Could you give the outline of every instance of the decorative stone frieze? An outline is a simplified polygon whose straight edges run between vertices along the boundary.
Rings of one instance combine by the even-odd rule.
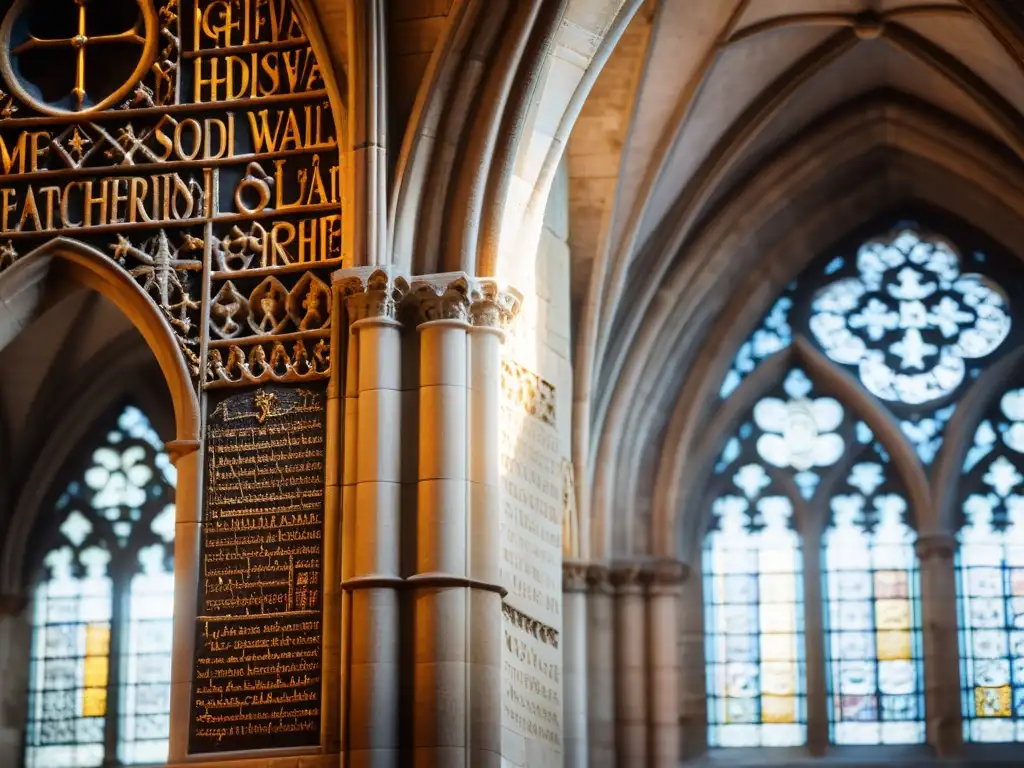
[[[606,566],[598,564],[590,564],[587,568],[587,580],[588,588],[591,593],[604,594],[609,595],[613,593],[609,570]]]
[[[557,630],[542,623],[519,611],[510,605],[502,602],[502,613],[509,621],[520,629],[536,638],[545,644],[555,648],[559,648],[559,634]]]
[[[610,569],[609,576],[610,582],[617,595],[632,594],[641,594],[645,591],[650,576],[642,563],[624,563],[615,565]]]
[[[451,320],[469,323],[469,315],[471,286],[469,277],[463,273],[445,273],[415,279],[412,283],[408,303],[415,315],[416,324],[441,320]]]
[[[691,571],[689,566],[678,560],[657,560],[645,567],[645,575],[647,579],[648,593],[652,595],[665,594],[680,594],[683,584],[689,577]]]

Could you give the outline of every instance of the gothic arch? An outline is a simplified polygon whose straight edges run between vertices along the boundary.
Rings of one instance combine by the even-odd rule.
[[[621,331],[606,349],[604,387],[593,395],[593,433],[576,435],[596,450],[593,475],[601,485],[593,488],[592,543],[596,553],[627,549],[616,537],[609,513],[635,500],[630,484],[646,482],[635,462],[639,447],[654,439],[665,445],[652,510],[651,542],[657,553],[672,540],[666,466],[680,449],[681,430],[697,430],[691,378],[684,387],[680,371],[708,371],[719,345],[707,345],[701,354],[699,341],[731,332],[711,319],[717,316],[742,328],[750,312],[760,312],[769,302],[766,282],[781,286],[834,234],[836,222],[862,222],[908,201],[918,200],[959,213],[989,232],[998,229],[1013,243],[1024,219],[1024,192],[1002,153],[967,127],[939,117],[933,112],[885,97],[869,108],[843,110],[826,120],[800,142],[789,145],[730,194],[685,251],[695,257],[676,260],[674,271],[659,283],[649,278],[636,285],[647,296],[636,298],[633,313],[622,318]],[[733,312],[725,311],[733,283],[725,274],[741,275],[753,267],[760,272],[747,283]],[[683,392],[681,399],[638,410],[647,402],[637,391],[653,394]],[[627,450],[609,451],[610,446],[625,439]],[[956,197],[944,199],[936,194],[940,187]],[[654,349],[669,349],[668,355],[652,355]],[[673,299],[654,301],[655,292]],[[578,372],[578,382],[586,378],[585,370]]]
[[[1024,371],[1024,349],[1018,348],[1008,354],[986,371],[962,398],[955,414],[947,426],[948,433],[956,438],[944,440],[942,448],[937,458],[931,484],[933,498],[935,502],[937,530],[947,533],[954,533],[957,527],[955,517],[961,501],[958,494],[965,457],[971,446],[971,441],[986,412],[992,405],[1011,385],[1012,381]]]
[[[130,375],[155,357],[150,350],[136,346],[128,355],[105,355],[92,366],[87,366],[78,380],[86,383],[66,404],[58,421],[37,453],[38,457],[28,471],[3,536],[3,545],[0,551],[0,593],[23,594],[27,588],[26,577],[35,553],[31,547],[34,532],[47,523],[46,504],[60,475],[76,448],[94,427],[97,421],[115,404],[130,395],[146,406],[157,402],[159,396],[144,385],[128,392],[125,385]],[[172,340],[171,351],[178,356],[177,344]],[[180,427],[176,417],[171,429]],[[111,264],[108,269],[119,269]]]
[[[386,260],[417,273],[457,270],[509,279],[508,269],[519,268],[506,257],[532,243],[568,135],[581,107],[609,53],[641,3],[637,0],[601,2],[596,9],[583,0],[491,4],[485,0],[456,0],[447,14],[445,26],[422,79],[397,158],[387,222]],[[568,58],[560,49],[564,42],[573,52]],[[437,193],[425,198],[425,188]],[[532,274],[532,263],[522,274]]]
[[[163,372],[173,402],[176,421],[176,439],[185,441],[198,440],[200,435],[200,422],[198,398],[188,370],[181,355],[178,342],[166,321],[153,301],[131,276],[94,247],[74,239],[62,236],[55,238],[25,255],[19,262],[31,264],[38,262],[44,266],[32,272],[42,280],[51,259],[62,267],[69,278],[100,293],[116,305],[140,332]]]
[[[686,489],[681,502],[682,508],[699,510],[699,514],[680,521],[680,529],[676,534],[677,550],[685,563],[696,563],[711,513],[704,503],[707,494],[699,479],[709,476],[714,461],[728,438],[757,401],[795,367],[804,368],[811,381],[820,386],[820,392],[834,397],[853,415],[864,421],[889,454],[894,470],[904,484],[915,529],[922,531],[931,528],[933,511],[928,481],[913,449],[902,434],[895,420],[886,409],[880,408],[852,376],[829,361],[808,342],[798,336],[790,346],[767,359],[733,392],[729,399],[706,426],[704,433],[713,437],[704,442],[688,463],[679,487]],[[819,528],[824,528],[824,521],[818,521]]]

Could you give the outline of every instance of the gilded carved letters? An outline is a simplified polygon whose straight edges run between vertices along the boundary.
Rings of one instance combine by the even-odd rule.
[[[139,281],[171,326],[198,385],[217,387],[248,384],[264,375],[275,380],[320,379],[329,375],[330,304],[325,279],[341,260],[341,185],[336,126],[323,74],[291,0],[75,0],[0,0],[0,76],[0,244],[0,270],[59,235],[79,242],[90,257],[111,259]]]
[[[288,746],[312,746],[319,743],[321,694],[322,602],[325,426],[323,392],[314,389],[269,387],[222,398],[211,412],[207,428],[206,487],[202,532],[199,614],[196,620],[196,648],[190,751],[200,753]]]

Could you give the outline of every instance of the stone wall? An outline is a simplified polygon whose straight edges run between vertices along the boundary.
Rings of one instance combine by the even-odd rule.
[[[568,270],[569,256],[564,210],[566,200],[564,183],[554,190],[539,245],[535,274],[517,275],[516,287],[525,295],[521,312],[504,346],[502,365],[502,582],[509,592],[503,604],[502,755],[511,766],[561,766],[563,749],[562,694],[562,529],[570,445],[570,419],[572,375],[569,359]]]

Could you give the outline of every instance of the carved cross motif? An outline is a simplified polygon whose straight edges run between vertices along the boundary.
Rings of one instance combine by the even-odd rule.
[[[63,49],[71,48],[75,53],[75,78],[72,90],[72,112],[87,112],[107,107],[123,98],[134,90],[141,77],[149,68],[155,53],[156,12],[151,0],[136,0],[140,11],[138,19],[131,28],[116,33],[91,36],[87,33],[90,2],[94,13],[103,13],[104,3],[93,0],[74,0],[77,10],[77,34],[66,38],[45,38],[37,36],[30,31],[23,32],[25,39],[10,39],[16,21],[31,5],[30,0],[23,0],[12,7],[3,23],[4,43],[10,46],[3,63],[4,75],[19,96],[44,112],[61,112],[66,111],[56,105],[42,103],[19,83],[11,59],[32,51]],[[132,72],[126,73],[124,82],[110,95],[89,104],[86,86],[88,51],[99,47],[137,45],[140,51],[139,58]]]

